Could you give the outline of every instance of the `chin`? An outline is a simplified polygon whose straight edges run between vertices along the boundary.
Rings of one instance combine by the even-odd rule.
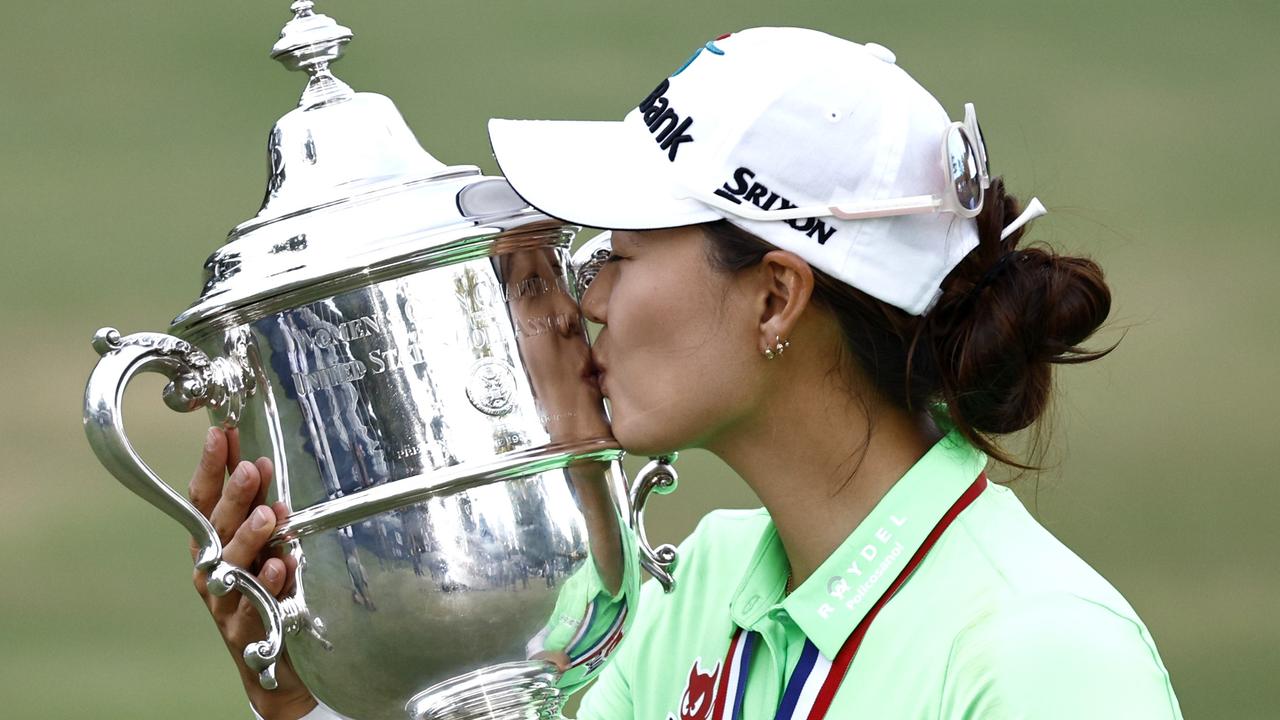
[[[682,442],[673,434],[670,426],[655,427],[653,423],[641,423],[627,422],[625,414],[620,414],[615,410],[612,420],[613,436],[627,453],[635,455],[652,456],[666,455],[688,447],[688,443]]]

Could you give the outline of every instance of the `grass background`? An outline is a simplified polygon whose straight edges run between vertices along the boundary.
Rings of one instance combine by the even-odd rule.
[[[623,2],[331,0],[320,6],[358,33],[337,74],[355,87],[392,96],[426,147],[446,163],[475,163],[494,173],[483,128],[488,117],[617,119],[708,37],[763,23],[801,25],[892,47],[903,65],[959,117],[966,99],[980,107],[994,166],[1024,198],[1037,193],[1052,210],[1033,236],[1100,260],[1116,292],[1113,321],[1099,343],[1125,338],[1118,351],[1101,363],[1060,373],[1050,469],[1018,489],[1041,521],[1119,587],[1151,627],[1188,717],[1270,718],[1280,711],[1280,623],[1276,618],[1279,492],[1270,462],[1276,448],[1278,234],[1272,212],[1280,183],[1279,10],[1273,0],[1010,2]],[[263,144],[272,122],[291,107],[303,83],[268,60],[267,51],[288,15],[286,0],[78,2],[0,0],[0,298],[3,302],[0,412],[0,693],[6,718],[227,718],[247,715],[232,668],[191,586],[183,531],[115,484],[93,458],[80,430],[83,382],[95,362],[87,340],[98,326],[160,330],[197,295],[201,263],[231,226],[255,213],[264,185]],[[183,487],[202,438],[203,417],[172,415],[158,402],[159,379],[130,391],[130,434],[156,468]],[[753,504],[748,491],[710,458],[688,454],[679,501],[658,501],[650,512],[652,537],[676,540],[710,507]]]

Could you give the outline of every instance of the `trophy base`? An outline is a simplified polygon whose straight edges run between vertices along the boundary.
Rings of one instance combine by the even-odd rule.
[[[552,663],[528,661],[493,665],[444,681],[414,696],[406,705],[410,720],[551,720],[559,717],[561,693],[554,685],[559,672]]]

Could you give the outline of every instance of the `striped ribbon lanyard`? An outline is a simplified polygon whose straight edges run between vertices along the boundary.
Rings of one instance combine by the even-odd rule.
[[[800,658],[784,691],[775,720],[819,720],[825,716],[838,689],[846,674],[859,647],[871,624],[882,608],[893,596],[955,518],[978,497],[987,485],[986,473],[981,473],[975,481],[946,512],[892,583],[862,619],[833,659],[829,660],[823,657],[812,642],[806,639]],[[756,633],[739,628],[733,637],[724,667],[729,671],[720,675],[712,717],[718,720],[743,720],[743,701],[751,659],[759,641]]]

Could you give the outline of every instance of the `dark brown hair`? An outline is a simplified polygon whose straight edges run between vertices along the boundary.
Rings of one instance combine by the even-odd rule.
[[[1115,346],[1094,352],[1081,348],[1110,312],[1111,295],[1100,267],[1089,258],[1059,255],[1046,246],[1017,247],[1028,227],[1022,227],[1001,242],[1000,233],[1022,211],[1016,197],[1006,193],[1002,178],[993,178],[977,222],[980,242],[941,283],[942,295],[924,316],[915,316],[852,287],[815,268],[815,299],[833,311],[842,328],[847,351],[884,398],[910,413],[943,402],[952,424],[967,440],[998,461],[1026,470],[1036,467],[1013,459],[991,437],[1031,427],[1044,413],[1050,399],[1052,365],[1088,362],[1108,354]],[[724,220],[704,225],[712,265],[730,272],[754,266],[775,247]]]

